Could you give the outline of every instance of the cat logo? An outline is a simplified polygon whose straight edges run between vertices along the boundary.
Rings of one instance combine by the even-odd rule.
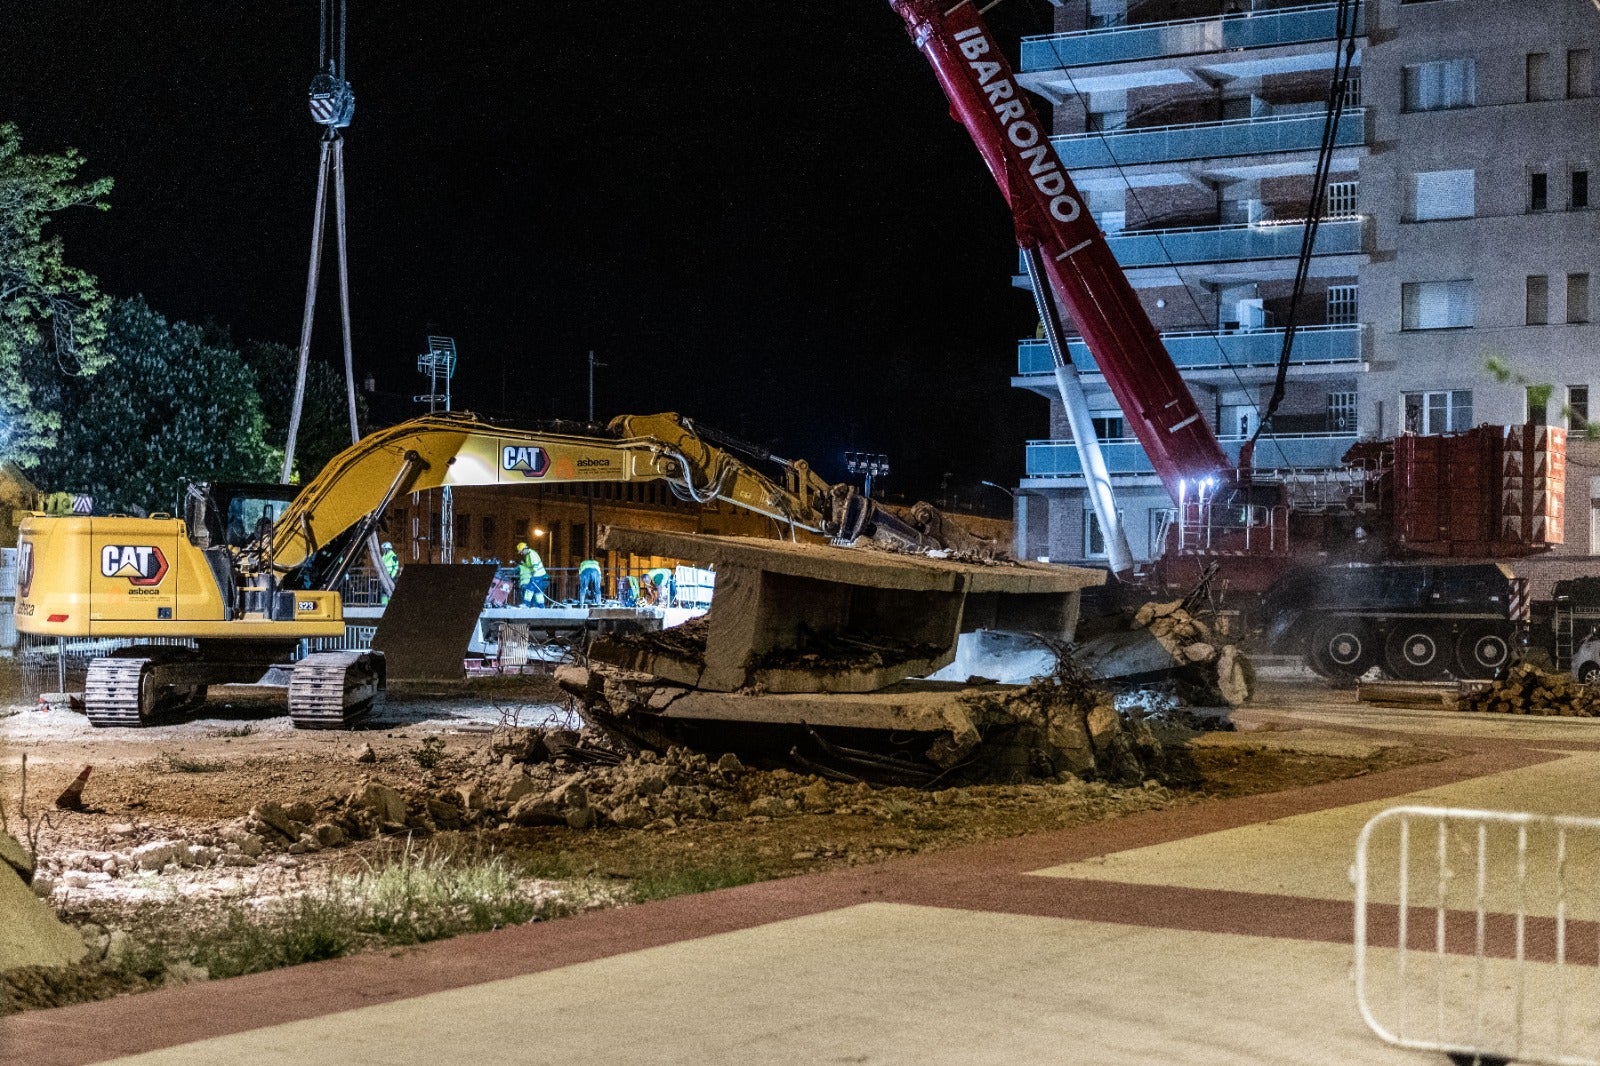
[[[549,454],[540,446],[503,446],[502,451],[501,466],[504,471],[522,473],[524,477],[535,478],[543,477],[550,467]]]
[[[17,590],[19,599],[27,598],[30,591],[34,568],[33,549],[31,541],[23,540],[18,544],[17,569]]]
[[[103,576],[109,578],[127,578],[133,586],[145,587],[159,585],[168,571],[168,562],[159,547],[140,545],[106,545],[101,552],[101,571]]]

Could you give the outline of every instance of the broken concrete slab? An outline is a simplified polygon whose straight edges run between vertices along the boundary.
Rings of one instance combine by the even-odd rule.
[[[0,832],[0,854],[6,857],[0,864],[0,972],[27,966],[63,967],[79,961],[86,954],[86,947],[81,937],[57,919],[46,904],[35,896],[24,880],[31,871],[31,863],[24,869],[18,867],[16,860],[27,862],[26,854],[15,839]]]
[[[1086,776],[1138,776],[1133,742],[1104,693],[1058,686],[1047,679],[1032,686],[906,681],[873,693],[724,693],[695,690],[605,666],[572,666],[557,670],[556,682],[579,699],[585,720],[627,743],[664,752],[681,744],[698,750],[729,749],[755,759],[831,769],[865,779],[919,784],[954,773],[978,780],[1017,780],[1063,772]]]
[[[773,693],[858,693],[875,691],[902,680],[935,672],[953,660],[959,633],[982,628],[1044,633],[1068,640],[1076,621],[1079,590],[1104,582],[1104,571],[1033,564],[971,562],[854,548],[678,533],[607,528],[599,543],[609,550],[680,558],[717,569],[719,586],[702,630],[683,639],[600,641],[590,650],[593,659],[715,693],[751,688]]]

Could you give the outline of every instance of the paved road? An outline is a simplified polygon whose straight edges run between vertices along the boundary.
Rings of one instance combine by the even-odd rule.
[[[465,937],[400,953],[370,955],[35,1014],[0,1022],[0,1059],[50,1066],[103,1061],[149,1064],[324,1064],[793,1062],[798,1063],[1442,1063],[1440,1055],[1388,1047],[1359,1020],[1352,991],[1349,865],[1356,832],[1372,813],[1402,801],[1600,815],[1600,723],[1372,710],[1335,695],[1323,708],[1243,712],[1241,725],[1314,726],[1329,742],[1427,736],[1456,754],[1438,763],[1283,793],[1132,816],[1110,823]],[[1457,1012],[1485,979],[1499,1009],[1515,983],[1504,962],[1492,960],[1473,978],[1470,949],[1452,930],[1449,956],[1439,963],[1439,1003]],[[1593,946],[1569,952],[1578,964],[1561,971],[1539,962],[1531,979],[1543,1008],[1596,974]],[[1373,987],[1381,1008],[1432,1011],[1393,980]],[[1490,923],[1490,954],[1510,954],[1510,924]],[[1530,929],[1530,952],[1553,958],[1548,922]],[[1396,907],[1380,911],[1376,935],[1393,944]],[[1392,975],[1395,951],[1376,948],[1375,968]],[[1432,957],[1411,951],[1413,985]],[[1530,1008],[1529,1023],[1554,1020]]]

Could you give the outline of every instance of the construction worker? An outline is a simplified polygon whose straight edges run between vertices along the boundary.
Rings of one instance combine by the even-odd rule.
[[[672,606],[676,597],[676,584],[673,570],[663,567],[659,567],[646,572],[645,585],[654,592],[648,597],[651,603],[658,606]]]
[[[591,597],[594,606],[599,606],[601,602],[602,572],[600,564],[596,559],[585,559],[580,562],[578,570],[579,582],[579,607],[590,605]]]
[[[380,562],[391,583],[398,577],[401,567],[399,559],[391,542],[386,541],[381,544]],[[386,605],[390,597],[386,591],[382,596],[382,604]]]
[[[517,546],[517,563],[518,577],[521,594],[520,602],[523,607],[545,606],[545,593],[549,580],[548,575],[539,553],[522,540]]]

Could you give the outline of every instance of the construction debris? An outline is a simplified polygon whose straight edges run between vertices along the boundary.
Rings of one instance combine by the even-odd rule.
[[[1068,641],[1076,623],[1080,591],[1105,580],[1099,571],[908,554],[734,538],[608,529],[601,539],[607,549],[688,559],[717,569],[717,594],[705,618],[675,630],[600,640],[590,650],[591,663],[559,669],[557,681],[580,700],[583,717],[630,749],[663,753],[680,745],[704,752],[734,751],[744,758],[818,772],[838,779],[924,786],[961,779],[1011,780],[1063,772],[1093,776],[1132,775],[1128,760],[1109,757],[1121,723],[1107,696],[1100,714],[1093,702],[1056,715],[1058,696],[984,680],[920,681],[955,661],[960,636],[981,631],[1044,635],[1044,640]]]
[[[1079,646],[1072,654],[1097,677],[1116,686],[1145,685],[1169,681],[1176,682],[1180,699],[1194,706],[1239,706],[1248,701],[1254,688],[1254,669],[1247,656],[1183,607],[1184,600],[1146,603],[1135,612],[1128,627],[1105,632]]]
[[[1474,712],[1572,717],[1600,717],[1600,691],[1577,681],[1567,674],[1545,672],[1530,664],[1523,663],[1512,667],[1504,679],[1495,681],[1480,690],[1462,695],[1457,702],[1458,710]]]
[[[1378,706],[1396,707],[1439,708],[1456,711],[1461,693],[1462,683],[1453,681],[1421,682],[1379,679],[1360,681],[1357,686],[1357,700]]]

